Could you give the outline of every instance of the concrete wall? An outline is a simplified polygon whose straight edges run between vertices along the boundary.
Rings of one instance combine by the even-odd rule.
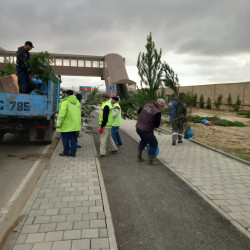
[[[221,109],[228,108],[227,103],[227,99],[230,93],[230,96],[231,94],[233,105],[236,101],[239,94],[242,106],[241,110],[250,110],[250,82],[241,82],[239,83],[215,84],[208,85],[186,86],[180,87],[180,91],[178,92],[185,92],[185,93],[189,91],[190,93],[195,94],[195,92],[198,96],[197,101],[199,102],[200,95],[203,94],[205,102],[205,104],[209,96],[213,105],[215,101],[220,94],[224,95],[223,96],[222,103],[224,104],[220,107],[223,108]],[[173,93],[171,89],[167,88],[166,87],[165,92],[165,93],[169,95]]]

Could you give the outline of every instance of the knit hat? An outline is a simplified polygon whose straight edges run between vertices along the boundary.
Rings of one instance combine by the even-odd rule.
[[[111,98],[115,100],[115,101],[119,101],[119,97],[117,96],[112,96]]]
[[[73,95],[73,90],[69,90],[65,91],[65,93],[69,95]]]
[[[75,94],[75,95],[79,102],[81,102],[82,96],[80,93],[79,93]]]
[[[156,102],[158,104],[162,106],[166,106],[166,103],[164,99],[160,98],[158,98]]]
[[[108,99],[110,98],[110,95],[106,93],[104,94],[103,94],[100,96],[105,98]]]

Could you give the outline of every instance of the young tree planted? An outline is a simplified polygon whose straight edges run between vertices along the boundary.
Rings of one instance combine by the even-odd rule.
[[[218,109],[221,107],[222,103],[223,96],[221,93],[217,98],[217,99],[214,104],[217,110]]]
[[[236,102],[233,106],[234,111],[239,111],[241,105],[241,101],[239,96],[238,94]]]
[[[204,108],[204,98],[203,94],[201,94],[199,102],[199,106],[200,108]]]
[[[230,92],[229,95],[227,99],[227,103],[230,111],[230,107],[232,106],[232,98]]]
[[[211,109],[212,108],[211,104],[211,100],[209,96],[207,100],[206,107],[207,109]]]
[[[198,95],[195,93],[193,96],[193,107],[196,107],[197,105],[197,101]]]

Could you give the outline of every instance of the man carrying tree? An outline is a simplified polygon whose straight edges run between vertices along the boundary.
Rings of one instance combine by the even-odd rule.
[[[187,118],[186,117],[187,111],[184,103],[177,99],[176,95],[174,94],[173,94],[169,103],[168,104],[168,105],[170,120],[172,127],[172,145],[176,145],[176,142],[178,138],[178,143],[182,143],[183,130],[183,126],[184,120],[185,122]]]
[[[156,102],[152,104],[147,104],[140,110],[137,112],[140,114],[138,120],[136,124],[136,130],[141,139],[141,140],[138,146],[138,160],[142,162],[142,152],[147,145],[148,143],[150,147],[150,149],[148,153],[149,160],[148,164],[156,164],[154,161],[154,156],[158,146],[158,142],[157,139],[154,134],[154,129],[159,127],[160,125],[161,118],[161,114],[160,110],[166,105],[165,100],[161,98],[158,98]]]
[[[19,47],[16,53],[17,55],[16,66],[16,70],[18,74],[19,79],[21,86],[21,93],[28,93],[29,83],[30,83],[29,78],[29,73],[30,71],[28,61],[31,57],[31,55],[29,52],[33,47],[34,49],[32,42],[28,41],[26,41],[24,46]]]

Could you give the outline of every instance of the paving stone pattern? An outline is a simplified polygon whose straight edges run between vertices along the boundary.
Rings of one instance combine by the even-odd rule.
[[[160,152],[158,158],[166,162],[168,167],[172,169],[195,189],[203,194],[228,218],[237,225],[245,229],[250,233],[250,166],[233,159],[187,140],[184,139],[184,143],[172,146],[172,140],[171,135],[155,133],[158,140]],[[123,120],[121,129],[135,139],[140,140],[135,128],[136,121],[127,120]]]
[[[56,156],[43,184],[22,228],[13,250],[49,250],[106,249],[110,249],[110,245],[101,191],[94,150],[92,139],[89,135],[84,134],[79,138],[79,144],[83,147],[77,150],[77,157],[59,157],[58,153],[62,152],[62,145],[60,141],[56,149]]]

